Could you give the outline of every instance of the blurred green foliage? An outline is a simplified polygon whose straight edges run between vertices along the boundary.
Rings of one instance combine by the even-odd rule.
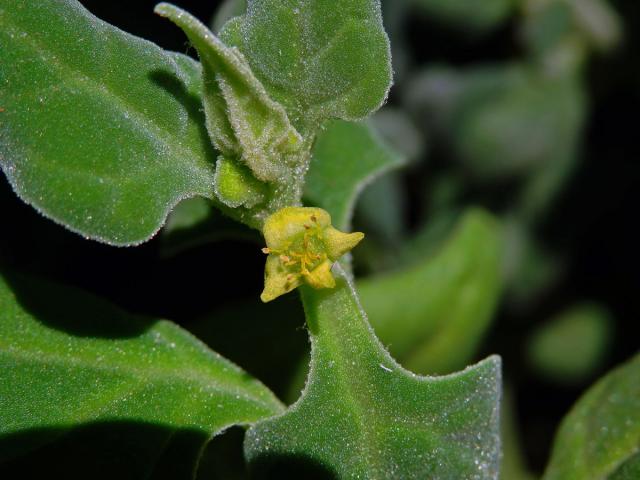
[[[376,332],[397,359],[413,371],[419,373],[448,373],[464,367],[474,357],[477,347],[493,319],[502,287],[500,252],[502,248],[499,226],[493,217],[483,211],[473,210],[465,215],[449,239],[432,255],[416,255],[410,264],[396,271],[370,277],[357,282],[363,306]]]
[[[542,376],[563,383],[571,383],[583,381],[593,374],[603,362],[612,341],[612,317],[602,306],[590,304],[580,304],[571,307],[537,328],[530,337],[528,348],[528,355],[531,366]]]
[[[456,28],[479,33],[492,29],[504,22],[516,5],[516,0],[485,0],[481,2],[474,0],[410,0],[410,2],[418,8],[426,15],[432,17]]]
[[[603,478],[617,479],[626,478],[638,472],[638,447],[640,440],[640,366],[640,356],[636,356],[603,377],[583,395],[563,421],[557,433],[550,461],[544,475],[544,480],[575,480]]]

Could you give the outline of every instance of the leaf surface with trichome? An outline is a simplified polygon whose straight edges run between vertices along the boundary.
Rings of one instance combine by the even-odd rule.
[[[624,470],[638,471],[638,454],[640,447],[640,355],[636,355],[631,360],[615,369],[600,380],[583,395],[563,421],[556,435],[550,461],[543,477],[544,480],[592,480],[625,478]],[[622,471],[619,477],[613,474],[617,471]]]
[[[200,73],[198,64],[185,56],[166,52],[149,42],[130,35],[95,18],[75,0],[48,2],[26,0],[0,2],[0,166],[18,195],[49,218],[87,237],[116,245],[130,245],[146,241],[160,228],[169,212],[180,199],[199,195],[212,198],[215,154],[205,131],[200,99]]]
[[[460,373],[445,377],[419,377],[405,370],[392,359],[375,337],[360,306],[355,292],[338,265],[340,274],[335,289],[319,290],[303,287],[302,294],[312,345],[312,355],[309,379],[301,398],[283,415],[258,423],[249,430],[245,443],[245,453],[255,474],[269,477],[286,458],[312,462],[334,478],[400,479],[451,478],[495,479],[499,466],[498,406],[500,391],[500,361],[495,356]]]
[[[313,204],[321,207],[331,214],[334,224],[338,228],[349,229],[356,200],[366,185],[381,175],[406,163],[404,158],[383,141],[372,125],[366,122],[349,122],[338,120],[329,123],[326,129],[318,135],[314,150],[305,188],[305,198]]]
[[[304,134],[317,131],[321,123],[327,118],[360,119],[377,110],[386,98],[391,82],[391,70],[389,41],[383,27],[379,0],[250,0],[245,15],[232,19],[223,30],[222,35],[243,53],[257,77],[261,80],[274,99],[284,105],[293,122]]]
[[[30,451],[37,455],[68,455],[71,441],[76,440],[87,457],[62,464],[72,473],[87,467],[84,478],[106,478],[100,469],[101,461],[121,474],[143,477],[156,469],[166,454],[180,455],[180,460],[170,468],[182,471],[173,478],[191,478],[201,450],[211,437],[231,425],[246,424],[281,412],[282,406],[269,390],[238,367],[216,354],[195,338],[169,321],[144,319],[126,314],[105,302],[75,290],[12,274],[0,279],[0,432],[3,442],[0,451],[0,462],[15,462],[29,469],[39,466],[20,457]],[[130,463],[108,462],[109,450],[100,451],[101,442],[111,443],[108,448],[118,448],[117,431],[126,439],[124,455],[133,457]],[[107,438],[100,439],[101,433],[110,432]]]

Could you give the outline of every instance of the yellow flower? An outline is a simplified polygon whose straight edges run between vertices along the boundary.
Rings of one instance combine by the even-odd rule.
[[[265,270],[265,286],[261,296],[262,302],[268,302],[288,292],[305,283],[317,289],[335,287],[335,280],[331,272],[331,267],[336,260],[352,249],[364,238],[364,234],[359,232],[346,234],[332,227],[330,215],[324,209],[303,207],[286,207],[269,216],[264,223],[263,232],[267,245],[262,251],[268,255]]]

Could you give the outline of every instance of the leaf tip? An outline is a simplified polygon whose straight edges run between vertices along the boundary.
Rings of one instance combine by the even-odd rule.
[[[175,6],[166,2],[162,2],[157,4],[154,8],[154,13],[162,17],[169,17],[173,13],[180,10]]]

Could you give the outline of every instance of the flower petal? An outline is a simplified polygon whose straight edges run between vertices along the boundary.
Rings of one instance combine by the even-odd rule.
[[[329,288],[335,287],[336,283],[331,271],[332,262],[326,261],[310,272],[304,275],[305,282],[316,289]]]
[[[266,303],[280,296],[289,292],[302,284],[302,280],[300,274],[293,274],[286,269],[278,257],[274,255],[268,255],[265,268],[265,284],[264,289],[260,297],[262,302]]]
[[[304,233],[306,230],[305,226],[312,226],[317,223],[322,228],[330,226],[331,219],[328,213],[320,208],[302,207],[285,207],[268,217],[265,222],[263,229],[263,233],[268,247],[275,250],[285,250],[289,245],[292,238]]]
[[[335,261],[343,255],[354,248],[365,236],[362,232],[345,233],[341,232],[330,225],[329,227],[324,230],[324,240],[327,256],[333,261]]]

